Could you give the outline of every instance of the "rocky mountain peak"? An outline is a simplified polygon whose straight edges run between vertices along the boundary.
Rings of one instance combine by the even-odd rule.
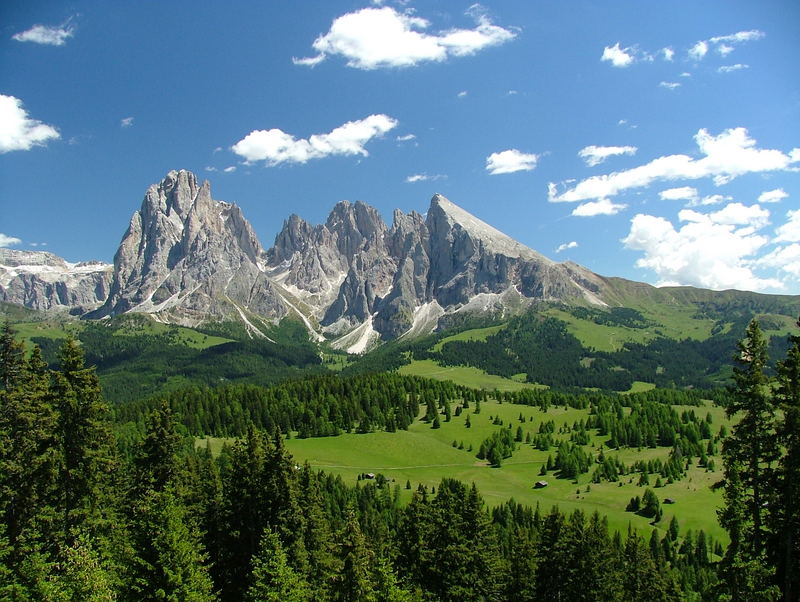
[[[203,321],[233,317],[244,320],[251,331],[259,331],[246,317],[246,312],[282,316],[286,311],[274,295],[261,269],[264,251],[252,228],[236,205],[213,200],[209,182],[198,184],[195,174],[185,170],[169,172],[162,181],[149,187],[139,211],[134,214],[114,259],[114,277],[109,298],[91,318],[131,311],[158,313],[170,321],[192,325]]]
[[[548,259],[481,220],[449,200],[441,194],[435,194],[432,199],[427,218],[428,225],[431,230],[443,233],[446,237],[451,238],[457,234],[448,231],[464,232],[475,242],[480,242],[486,250],[509,257],[535,259],[540,261],[551,262]]]

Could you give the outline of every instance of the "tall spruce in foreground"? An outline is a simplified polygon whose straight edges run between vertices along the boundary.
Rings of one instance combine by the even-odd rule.
[[[112,498],[112,476],[116,468],[116,447],[111,429],[109,408],[101,396],[99,380],[94,367],[86,367],[84,350],[74,338],[69,338],[59,350],[60,370],[55,373],[53,387],[59,419],[59,436],[63,457],[63,466],[60,473],[64,535],[68,544],[72,543],[77,527],[94,530],[108,528],[113,519],[108,514],[113,507]]]
[[[789,340],[790,346],[784,361],[778,363],[778,386],[776,392],[776,398],[782,420],[778,428],[778,441],[784,450],[777,469],[777,498],[770,517],[775,536],[773,560],[777,569],[778,583],[782,590],[784,600],[790,601],[800,598],[800,336],[792,335]],[[796,326],[800,327],[800,320]]]
[[[720,524],[729,532],[730,544],[720,565],[720,579],[721,599],[734,601],[776,600],[778,595],[772,583],[774,570],[769,565],[767,550],[769,535],[765,518],[767,506],[775,501],[772,490],[774,464],[778,457],[778,449],[775,437],[775,408],[768,378],[765,372],[767,364],[767,342],[756,319],[747,326],[744,340],[738,343],[734,371],[734,385],[726,412],[729,418],[738,418],[738,422],[732,427],[730,436],[723,442],[724,474],[724,506],[719,512]]]

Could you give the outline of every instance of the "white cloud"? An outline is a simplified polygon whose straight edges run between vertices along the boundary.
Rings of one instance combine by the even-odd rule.
[[[621,49],[619,41],[612,47],[605,47],[600,61],[609,61],[614,67],[621,68],[627,67],[635,61],[635,49],[631,47]]]
[[[787,222],[776,229],[776,235],[775,242],[800,242],[800,209],[787,212]]]
[[[698,198],[698,192],[695,188],[686,186],[687,187],[670,188],[659,193],[660,200],[681,200],[696,201]]]
[[[735,207],[731,209],[727,207],[721,211],[708,215],[689,210],[682,210],[678,217],[684,224],[678,230],[666,218],[649,215],[639,214],[632,219],[629,234],[622,241],[626,248],[643,252],[644,256],[637,260],[636,266],[653,271],[659,279],[658,285],[670,284],[689,285],[719,290],[733,288],[752,290],[779,289],[784,286],[779,280],[772,278],[760,278],[754,272],[755,262],[754,255],[768,243],[768,238],[756,232],[765,219],[758,209]],[[751,225],[746,228],[735,228],[743,220]]]
[[[732,197],[728,196],[724,196],[719,194],[715,194],[713,195],[709,195],[698,199],[690,203],[690,206],[706,206],[720,204],[726,201],[732,200]]]
[[[699,41],[688,51],[689,57],[695,60],[701,60],[708,53],[709,47],[707,41]]]
[[[776,268],[785,272],[796,278],[800,278],[800,244],[794,243],[787,246],[779,247],[759,259],[757,263],[760,266]]]
[[[709,40],[712,44],[735,43],[740,43],[758,40],[766,36],[764,32],[757,30],[749,30],[747,31],[742,31],[732,34],[721,36],[713,37]]]
[[[405,134],[407,135],[396,136],[396,141],[400,142],[404,142],[409,141],[416,139],[416,136],[413,134]]]
[[[766,35],[758,30],[749,30],[727,35],[713,37],[707,40],[703,40],[699,41],[689,49],[688,54],[690,58],[696,61],[702,60],[713,46],[717,53],[724,57],[734,51],[736,45],[750,41],[754,41],[762,38]]]
[[[599,146],[591,145],[585,147],[579,151],[578,155],[585,161],[588,166],[595,166],[605,161],[608,157],[620,155],[632,155],[636,153],[638,147],[630,146]]]
[[[6,235],[0,232],[0,248],[4,248],[6,247],[13,246],[21,244],[21,239],[11,236]]]
[[[624,204],[616,204],[607,199],[600,199],[599,201],[583,203],[574,209],[571,215],[579,217],[592,217],[600,215],[615,215],[628,207]]]
[[[211,166],[207,166],[203,169],[208,172],[216,172],[220,171],[215,167]]]
[[[372,139],[381,136],[398,125],[398,121],[384,114],[374,114],[364,119],[348,122],[326,134],[315,134],[306,139],[297,139],[292,135],[276,128],[268,130],[255,130],[231,147],[232,151],[249,162],[264,160],[268,165],[273,166],[283,163],[305,163],[309,160],[335,155],[368,155],[364,145]]]
[[[424,173],[419,174],[414,174],[405,178],[405,183],[412,183],[424,181],[434,181],[436,180],[445,179],[447,176],[440,174],[435,174],[431,175]]]
[[[732,199],[729,197],[717,194],[700,197],[696,188],[687,186],[668,189],[659,193],[660,200],[683,200],[688,201],[687,205],[690,207],[715,205]]]
[[[664,60],[672,62],[675,54],[675,51],[670,47],[666,47],[661,50]]]
[[[506,174],[521,171],[529,171],[536,168],[539,155],[524,153],[515,149],[510,149],[493,153],[486,158],[486,169],[491,175]]]
[[[766,191],[760,194],[757,201],[760,203],[774,203],[779,202],[789,196],[783,189],[779,188],[770,191]]]
[[[17,150],[28,150],[35,146],[44,145],[48,140],[61,138],[56,128],[29,117],[23,106],[22,101],[15,97],[0,94],[0,154]]]
[[[674,90],[680,87],[681,85],[680,83],[676,82],[671,82],[661,81],[659,84],[660,87],[665,88],[670,90]]]
[[[468,12],[478,23],[474,29],[449,29],[432,35],[424,32],[431,24],[426,19],[398,12],[393,7],[365,8],[336,18],[327,33],[319,36],[312,45],[318,55],[292,60],[295,64],[313,66],[331,56],[340,55],[346,58],[348,66],[365,70],[390,67],[410,67],[426,61],[443,61],[450,57],[467,56],[489,47],[499,45],[511,40],[517,35],[513,31],[494,25],[479,5],[473,5]]]
[[[571,242],[560,244],[555,251],[557,254],[569,249],[576,248],[580,245],[575,241],[571,241]]]
[[[127,128],[132,126],[134,122],[134,117],[130,116],[122,119],[121,118],[120,125],[123,128]]]
[[[756,148],[756,141],[749,137],[746,128],[727,129],[717,136],[712,136],[706,129],[700,129],[694,138],[702,158],[696,159],[686,155],[670,155],[657,158],[648,163],[628,170],[590,177],[559,194],[557,184],[549,183],[549,201],[554,202],[573,202],[607,198],[632,189],[646,187],[658,181],[693,180],[710,177],[716,186],[723,185],[743,174],[786,170],[800,160],[800,149],[793,149],[788,155],[778,150]]]
[[[237,167],[235,166],[229,166],[223,169],[224,174],[225,173],[232,173],[236,171]]]
[[[459,98],[463,98],[467,96],[468,95],[468,91],[464,90],[459,92],[458,91],[457,97]]]
[[[720,73],[727,73],[734,72],[740,70],[748,69],[750,65],[744,64],[735,64],[718,67],[717,71]]]
[[[59,26],[49,26],[37,24],[25,31],[14,34],[11,39],[21,42],[29,42],[46,45],[63,46],[69,38],[73,37],[75,29],[69,21]]]
[[[757,204],[749,207],[737,202],[728,204],[722,209],[707,216],[713,223],[727,225],[745,225],[750,226],[756,229],[760,229],[769,223],[770,214],[768,210],[764,209]]]

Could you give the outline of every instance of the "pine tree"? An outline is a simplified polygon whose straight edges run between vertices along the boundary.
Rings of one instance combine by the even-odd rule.
[[[141,444],[136,463],[140,491],[150,489],[162,492],[174,477],[178,469],[177,456],[181,440],[176,429],[176,421],[173,413],[165,401],[148,415],[145,437]]]
[[[371,569],[374,558],[374,554],[368,546],[356,516],[354,506],[349,506],[345,511],[345,526],[339,535],[340,545],[340,555],[343,559],[343,565],[342,570],[335,583],[334,588],[335,599],[344,602],[355,602],[360,601],[371,602],[376,600],[376,595],[372,578]]]
[[[301,576],[296,573],[289,563],[277,534],[267,528],[263,533],[258,553],[253,557],[252,564],[253,568],[250,579],[251,584],[244,597],[245,602],[303,602],[311,599],[308,585]]]
[[[789,340],[790,346],[785,359],[778,364],[778,383],[776,398],[782,417],[777,432],[779,441],[784,450],[777,469],[777,495],[770,512],[770,521],[773,531],[776,535],[771,555],[777,569],[778,583],[782,590],[784,600],[791,600],[800,597],[800,512],[797,507],[800,500],[800,336],[792,335]],[[796,326],[800,327],[800,320]]]
[[[110,413],[107,405],[101,397],[99,381],[94,368],[86,368],[83,349],[74,338],[69,338],[59,351],[61,370],[55,374],[53,389],[59,414],[59,436],[63,459],[63,467],[60,473],[60,486],[62,498],[63,534],[69,546],[73,537],[72,533],[79,525],[83,529],[107,528],[114,520],[107,515],[112,508],[112,477],[117,465],[116,449],[110,425]]]
[[[769,574],[774,572],[767,568],[766,551],[768,536],[765,520],[765,503],[770,502],[773,465],[778,456],[775,434],[775,410],[768,379],[765,373],[767,362],[767,344],[756,319],[747,326],[745,337],[738,345],[738,354],[735,359],[738,365],[734,369],[734,385],[726,412],[729,418],[736,416],[740,419],[723,443],[723,457],[725,465],[724,506],[719,512],[720,523],[729,532],[730,544],[720,567],[721,588],[725,589],[734,601],[749,599],[768,591]]]
[[[212,581],[209,575],[199,533],[191,525],[184,506],[170,488],[162,492],[150,491],[135,506],[133,530],[136,552],[135,580],[133,586],[134,596],[153,599],[200,602],[215,600]]]

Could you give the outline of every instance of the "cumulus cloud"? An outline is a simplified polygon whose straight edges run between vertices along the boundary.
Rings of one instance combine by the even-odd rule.
[[[670,47],[666,47],[661,50],[664,60],[672,62],[675,54],[675,51]]]
[[[312,45],[317,55],[304,58],[294,58],[293,62],[299,65],[314,66],[330,56],[340,55],[347,59],[347,66],[364,70],[392,67],[410,67],[426,61],[440,62],[450,58],[470,55],[489,47],[505,43],[517,36],[515,32],[493,24],[480,5],[473,5],[468,12],[476,21],[474,29],[451,29],[432,34],[424,32],[431,25],[428,20],[406,13],[401,13],[391,7],[366,8],[340,16],[334,20],[328,32],[318,37]]]
[[[718,194],[701,197],[696,188],[687,186],[668,189],[659,193],[660,200],[686,200],[689,207],[715,205],[731,199],[732,198]]]
[[[698,198],[698,190],[692,187],[686,186],[687,187],[670,188],[659,193],[660,200],[684,200],[693,201]]]
[[[0,248],[4,248],[21,244],[21,239],[1,233],[0,234]]]
[[[800,242],[800,210],[787,211],[787,222],[776,229],[776,235],[775,242]]]
[[[63,24],[58,26],[50,26],[37,24],[27,30],[14,34],[11,39],[21,42],[29,42],[46,45],[63,46],[69,38],[73,37],[75,29],[69,20]]]
[[[779,188],[770,191],[766,191],[760,194],[757,201],[760,203],[774,203],[779,202],[789,196],[783,189]]]
[[[134,122],[134,117],[130,116],[122,119],[121,118],[120,125],[123,128],[127,128],[132,126]]]
[[[622,241],[626,248],[644,253],[636,263],[637,267],[653,271],[658,278],[658,284],[689,285],[718,290],[733,288],[752,290],[779,289],[784,286],[778,279],[762,278],[755,274],[756,255],[770,240],[757,231],[766,224],[767,212],[758,206],[748,207],[734,203],[715,213],[703,214],[689,209],[679,212],[680,228],[676,229],[671,222],[662,217],[639,214],[632,219],[629,233]]]
[[[463,98],[467,96],[468,95],[468,91],[464,90],[459,92],[458,91],[457,97],[459,98]]]
[[[601,61],[606,61],[611,63],[614,67],[621,68],[627,67],[635,61],[635,49],[631,47],[625,48],[621,48],[620,44],[618,41],[613,47],[605,46],[601,57]]]
[[[791,275],[793,278],[800,278],[800,244],[794,243],[790,245],[779,247],[762,257],[757,261],[757,265],[767,267],[776,268]]]
[[[275,128],[268,130],[255,130],[230,148],[233,152],[244,158],[246,162],[265,161],[268,165],[273,166],[283,163],[305,163],[309,160],[335,155],[368,155],[364,145],[371,140],[384,134],[398,125],[398,120],[383,114],[373,114],[362,120],[350,121],[328,133],[311,135],[308,139],[297,139],[292,135]]]
[[[223,169],[224,174],[225,173],[232,173],[236,171],[237,167],[235,166],[229,166]]]
[[[630,146],[599,146],[591,145],[585,147],[579,151],[578,155],[583,159],[588,166],[595,166],[604,162],[608,157],[620,155],[632,155],[636,153],[638,147]]]
[[[405,183],[414,183],[424,181],[433,181],[447,178],[446,176],[441,174],[435,174],[431,175],[424,173],[420,174],[414,174],[409,176],[405,178]]]
[[[555,251],[557,254],[569,249],[576,248],[580,245],[575,241],[571,241],[571,242],[560,244]]]
[[[795,163],[800,162],[800,149],[794,149],[787,154],[778,150],[757,148],[755,139],[750,138],[745,128],[727,129],[717,136],[713,136],[706,129],[700,129],[694,138],[702,158],[697,159],[683,154],[663,156],[637,167],[628,170],[590,177],[559,193],[559,186],[551,182],[548,187],[550,202],[574,202],[607,198],[632,189],[646,187],[658,181],[692,180],[711,177],[715,185],[723,185],[743,174],[787,170]]]
[[[399,142],[404,142],[413,140],[417,137],[413,134],[410,133],[405,135],[397,136],[395,140]]]
[[[690,58],[694,60],[700,60],[705,57],[709,49],[709,44],[705,41],[699,41],[689,49],[688,53]]]
[[[607,199],[601,199],[598,201],[583,203],[574,209],[571,215],[579,217],[592,217],[600,215],[615,215],[628,207],[624,204],[616,204]]]
[[[516,149],[511,149],[493,153],[486,158],[486,169],[491,175],[506,174],[521,171],[529,171],[536,168],[539,155],[535,154],[524,153]]]
[[[678,82],[673,82],[661,81],[659,84],[660,87],[670,90],[674,90],[680,87],[682,85]]]
[[[61,138],[56,128],[29,117],[23,106],[22,101],[15,97],[0,94],[0,154],[18,150],[29,150],[34,146],[44,146],[48,140]]]

